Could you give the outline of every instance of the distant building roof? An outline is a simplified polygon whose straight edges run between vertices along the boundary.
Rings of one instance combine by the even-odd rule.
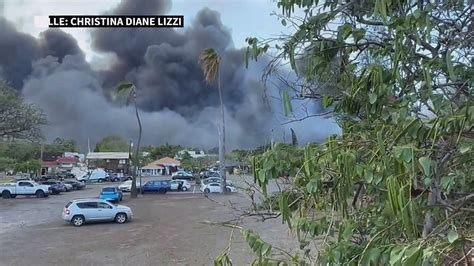
[[[86,158],[89,159],[129,159],[129,153],[127,152],[91,152],[89,153],[88,153]]]
[[[55,161],[42,161],[41,164],[42,167],[45,168],[53,168],[58,166],[58,163]]]
[[[57,160],[58,163],[61,164],[74,164],[78,162],[80,160],[76,157],[72,156],[73,157],[59,157]]]
[[[177,166],[181,165],[181,162],[178,160],[169,157],[165,157],[153,162],[152,163],[152,164],[159,165],[177,165]]]
[[[153,164],[153,162],[141,168],[144,169],[164,169],[164,167],[160,165]]]
[[[154,161],[143,167],[141,168],[144,169],[164,169],[164,166],[173,165],[179,166],[181,164],[180,161],[174,159],[169,157],[167,157]]]

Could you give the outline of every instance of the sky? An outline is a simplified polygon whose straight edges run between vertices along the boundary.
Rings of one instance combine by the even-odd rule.
[[[274,11],[280,14],[275,1],[271,0],[175,0],[172,4],[171,10],[168,14],[184,15],[185,19],[185,27],[192,24],[195,18],[197,11],[205,7],[208,7],[219,12],[223,23],[231,32],[235,47],[241,47],[246,46],[245,38],[250,37],[268,38],[277,35],[281,32],[287,32],[277,20],[277,16],[271,15]],[[121,0],[0,0],[4,6],[4,16],[10,21],[14,22],[18,30],[25,32],[37,37],[45,28],[35,27],[34,20],[34,16],[61,15],[98,15],[118,5]],[[91,39],[90,34],[90,29],[84,28],[63,28],[62,30],[74,36],[80,47],[86,53],[86,59],[90,62],[94,61],[98,62],[104,55],[93,51],[90,46]]]
[[[291,139],[290,127],[296,131],[300,144],[315,141],[322,141],[328,135],[340,132],[333,120],[316,117],[287,125],[281,126],[281,103],[271,100],[265,103],[265,94],[278,95],[278,90],[264,91],[260,76],[268,58],[263,58],[246,69],[243,58],[246,37],[270,38],[293,31],[284,27],[272,13],[279,13],[276,2],[271,0],[173,0],[170,8],[165,0],[0,0],[0,12],[7,21],[0,20],[0,30],[4,38],[0,40],[0,79],[13,80],[17,90],[21,91],[26,100],[39,105],[45,112],[50,123],[44,130],[49,140],[59,137],[75,139],[83,147],[90,138],[92,144],[108,135],[117,133],[131,139],[136,139],[137,133],[134,111],[122,98],[111,97],[111,89],[124,79],[136,83],[139,89],[137,104],[141,111],[144,129],[143,143],[154,145],[164,143],[186,145],[204,149],[217,146],[216,119],[219,115],[218,94],[204,80],[198,60],[201,51],[209,47],[217,48],[223,59],[221,74],[226,113],[226,137],[230,148],[249,148],[270,143],[271,139],[277,140]],[[184,15],[185,28],[170,29],[113,29],[63,28],[59,31],[35,26],[35,17],[53,15],[99,15],[124,11],[128,13]]]

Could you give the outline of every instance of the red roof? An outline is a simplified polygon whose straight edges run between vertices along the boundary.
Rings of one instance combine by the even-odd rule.
[[[42,161],[42,167],[52,168],[57,166],[59,164],[55,161]]]
[[[74,164],[78,162],[78,158],[76,157],[60,157],[57,159],[57,163],[60,164]]]

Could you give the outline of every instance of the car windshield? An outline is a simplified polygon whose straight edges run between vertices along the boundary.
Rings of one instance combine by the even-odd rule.
[[[103,187],[102,192],[115,192],[115,188],[110,188],[112,187],[108,188],[104,188]]]

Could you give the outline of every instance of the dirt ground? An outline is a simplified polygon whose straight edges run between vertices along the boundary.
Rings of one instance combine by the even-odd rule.
[[[246,208],[249,204],[247,198],[240,192],[229,195],[214,194],[207,198],[196,188],[195,192],[179,192],[162,195],[157,194],[145,195],[132,200],[127,193],[122,204],[131,207],[135,215],[132,222],[120,225],[113,223],[90,224],[76,228],[61,220],[61,213],[64,206],[71,198],[97,197],[101,187],[106,185],[100,185],[89,185],[86,190],[64,193],[43,199],[24,197],[14,199],[0,199],[0,265],[171,265],[213,265],[213,260],[228,246],[231,228],[207,223],[229,220],[237,216],[238,212],[221,204],[231,204],[236,208]],[[263,222],[247,219],[241,226],[253,229],[261,235],[263,239],[284,248],[290,248],[293,239],[288,233],[288,228],[278,219]],[[231,255],[234,265],[248,265],[255,257],[238,230],[236,230],[231,245]]]

